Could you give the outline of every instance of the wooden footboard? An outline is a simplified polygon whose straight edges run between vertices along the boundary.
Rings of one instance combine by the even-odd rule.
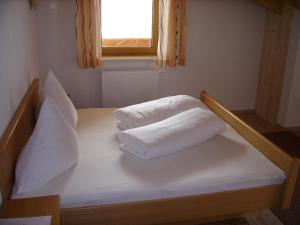
[[[197,224],[227,218],[241,216],[254,212],[258,212],[266,208],[279,204],[282,191],[282,185],[275,185],[263,187],[253,188],[216,193],[166,199],[144,201],[136,202],[97,206],[73,208],[61,209],[61,219],[62,225],[80,225],[89,224],[122,225],[144,225],[161,224],[179,222],[194,221],[198,222],[193,224]]]
[[[283,193],[281,200],[281,208],[285,209],[289,208],[292,200],[295,188],[298,175],[300,162],[299,159],[290,156],[280,148],[255,130],[233,114],[217,102],[207,94],[207,92],[203,91],[200,97],[203,103],[225,121],[231,126],[242,136],[250,143],[253,145],[270,160],[285,172],[287,179],[284,186]]]

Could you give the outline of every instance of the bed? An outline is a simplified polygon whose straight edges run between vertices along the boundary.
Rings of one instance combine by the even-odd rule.
[[[80,153],[80,161],[76,166],[52,181],[46,186],[34,192],[22,196],[12,195],[13,198],[61,194],[61,224],[154,224],[207,221],[255,213],[278,204],[284,209],[289,207],[292,200],[299,167],[299,160],[291,157],[236,117],[210,97],[206,92],[201,92],[201,100],[228,124],[224,132],[214,139],[186,151],[181,152],[153,161],[143,161],[118,150],[118,141],[115,136],[116,131],[115,122],[111,113],[113,109],[86,109],[78,110],[79,120],[77,130],[80,141],[80,149],[86,149]],[[2,194],[5,201],[11,198],[14,181],[14,172],[16,161],[21,150],[28,139],[35,125],[35,116],[39,103],[38,80],[34,80],[11,121],[0,142],[0,182]]]

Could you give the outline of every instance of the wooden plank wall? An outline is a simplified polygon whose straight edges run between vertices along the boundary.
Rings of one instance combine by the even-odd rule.
[[[285,2],[282,8],[282,13],[280,14],[275,12],[267,11],[265,30],[260,72],[260,77],[258,83],[256,101],[256,114],[272,124],[276,124],[279,108],[283,81],[289,42],[290,32],[293,16],[293,6]]]
[[[300,8],[300,0],[295,0],[295,5],[299,10]]]
[[[276,13],[281,14],[283,8],[284,2],[286,2],[290,4],[299,9],[300,9],[300,0],[255,0],[256,3],[264,7],[268,10]]]
[[[266,9],[279,14],[282,12],[283,4],[283,0],[255,0],[256,3],[260,5],[261,5],[266,8]]]

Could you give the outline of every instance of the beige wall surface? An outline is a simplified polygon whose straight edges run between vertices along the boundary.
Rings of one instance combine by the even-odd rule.
[[[99,107],[101,104],[101,82],[99,70],[85,70],[79,69],[77,62],[75,35],[75,22],[76,0],[40,0],[37,8],[38,24],[39,51],[41,66],[41,77],[43,82],[50,68],[58,78],[76,106],[83,107]]]
[[[159,91],[158,96],[164,96],[178,94],[187,94],[198,97],[200,91],[205,89],[211,94],[231,109],[253,109],[254,105],[259,69],[261,50],[263,39],[265,16],[265,10],[251,1],[245,0],[187,0],[187,66],[173,69],[166,69],[160,76]],[[42,77],[46,74],[49,68],[53,70],[77,106],[82,107],[97,107],[101,105],[101,70],[79,70],[76,60],[74,17],[76,6],[74,0],[41,0],[37,8],[40,46],[40,54]]]
[[[25,93],[33,78],[38,77],[39,71],[38,54],[37,45],[36,12],[30,10],[29,1],[23,0],[0,0],[0,26],[1,30],[0,35],[0,136],[1,136],[16,109]]]
[[[265,21],[265,10],[251,1],[223,0],[188,0],[187,10],[187,54],[186,67],[177,69],[166,70],[166,74],[161,76],[160,88],[162,97],[163,96],[179,93],[185,93],[194,96],[198,96],[200,91],[204,89],[218,100],[231,109],[254,109],[257,83],[258,80]]]

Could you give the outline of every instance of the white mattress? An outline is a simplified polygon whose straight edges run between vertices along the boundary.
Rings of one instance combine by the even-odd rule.
[[[20,195],[13,195],[13,198],[17,198],[56,194],[61,194],[61,207],[74,207],[118,203],[167,198],[217,192],[283,183],[285,179],[285,173],[276,166],[251,145],[228,125],[223,133],[198,146],[157,159],[148,161],[137,158],[129,153],[122,152],[119,148],[119,144],[116,135],[116,122],[112,116],[112,109],[78,109],[79,120],[77,129],[80,142],[80,154],[78,164],[40,189],[33,192]]]

